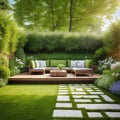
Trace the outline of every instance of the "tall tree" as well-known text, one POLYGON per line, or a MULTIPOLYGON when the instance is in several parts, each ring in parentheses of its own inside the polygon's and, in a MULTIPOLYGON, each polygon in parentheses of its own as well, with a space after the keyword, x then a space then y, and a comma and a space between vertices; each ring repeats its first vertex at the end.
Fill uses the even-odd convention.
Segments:
POLYGON ((9 3, 8 0, 0 0, 0 9, 3 10, 9 10, 11 8, 9 3))
POLYGON ((14 10, 15 18, 17 19, 18 23, 26 27, 27 25, 27 28, 44 31, 46 30, 51 31, 61 30, 66 31, 77 31, 94 30, 99 29, 102 23, 102 17, 105 16, 110 17, 112 13, 114 13, 116 9, 116 7, 120 5, 120 4, 119 0, 15 0, 14 10))
POLYGON ((66 8, 68 7, 69 2, 65 0, 59 0, 59 3, 58 0, 45 0, 45 4, 44 8, 45 12, 44 16, 44 20, 43 24, 47 26, 45 27, 47 27, 52 31, 60 30, 65 24, 65 26, 69 24, 66 22, 66 18, 65 16, 67 13, 68 12, 66 8))

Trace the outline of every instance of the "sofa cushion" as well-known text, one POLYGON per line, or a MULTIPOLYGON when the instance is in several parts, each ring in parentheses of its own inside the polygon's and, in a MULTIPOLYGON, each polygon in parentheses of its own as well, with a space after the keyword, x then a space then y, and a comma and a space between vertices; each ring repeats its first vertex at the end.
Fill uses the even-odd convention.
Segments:
POLYGON ((76 67, 80 68, 84 68, 85 66, 85 61, 83 60, 78 60, 76 63, 76 67))
POLYGON ((40 62, 42 61, 40 60, 35 60, 35 67, 38 68, 41 66, 40 62))
POLYGON ((40 67, 46 67, 46 61, 40 61, 40 67))
POLYGON ((40 60, 35 60, 35 62, 36 68, 45 67, 46 67, 46 61, 40 60))
POLYGON ((91 68, 93 63, 93 61, 91 60, 86 60, 85 63, 85 68, 91 68))
POLYGON ((30 68, 34 69, 35 67, 35 63, 32 59, 30 62, 30 68))
POLYGON ((92 70, 92 68, 72 68, 73 72, 75 70, 92 70))
POLYGON ((76 67, 77 60, 71 60, 70 68, 71 67, 76 67))
POLYGON ((62 65, 67 66, 66 60, 50 60, 50 67, 57 67, 59 63, 60 64, 64 64, 62 65))

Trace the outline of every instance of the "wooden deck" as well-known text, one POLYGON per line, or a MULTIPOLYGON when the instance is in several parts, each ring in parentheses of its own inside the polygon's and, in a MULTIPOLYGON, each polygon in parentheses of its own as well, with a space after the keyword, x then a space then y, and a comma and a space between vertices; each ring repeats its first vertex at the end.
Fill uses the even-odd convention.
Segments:
POLYGON ((35 75, 29 75, 28 73, 24 73, 22 74, 10 77, 9 79, 9 83, 39 83, 52 84, 67 83, 93 83, 95 79, 99 78, 101 76, 97 74, 95 74, 92 76, 76 76, 73 74, 69 73, 68 72, 67 77, 50 77, 50 74, 38 75, 39 74, 35 75))

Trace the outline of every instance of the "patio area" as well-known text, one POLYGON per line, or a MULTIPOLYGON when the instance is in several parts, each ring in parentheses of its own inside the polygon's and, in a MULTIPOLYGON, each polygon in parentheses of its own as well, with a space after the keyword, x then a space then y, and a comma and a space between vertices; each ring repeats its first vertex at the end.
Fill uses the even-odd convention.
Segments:
POLYGON ((46 83, 50 84, 49 83, 51 84, 56 83, 54 84, 65 83, 93 83, 95 79, 99 78, 101 76, 98 74, 93 74, 93 76, 81 76, 83 75, 79 76, 75 76, 74 74, 69 73, 68 72, 66 77, 50 77, 50 74, 49 73, 45 74, 40 74, 30 75, 27 73, 23 73, 23 74, 12 76, 9 78, 9 83, 46 83))

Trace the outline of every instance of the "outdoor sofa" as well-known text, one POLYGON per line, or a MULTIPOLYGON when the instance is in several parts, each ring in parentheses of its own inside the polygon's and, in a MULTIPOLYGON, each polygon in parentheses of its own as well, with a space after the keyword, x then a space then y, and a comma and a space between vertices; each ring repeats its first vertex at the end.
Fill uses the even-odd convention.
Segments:
POLYGON ((49 71, 52 70, 59 69, 57 68, 58 64, 62 64, 65 66, 62 68, 68 72, 70 72, 76 75, 76 76, 80 74, 84 75, 85 74, 93 75, 92 62, 92 60, 32 60, 30 61, 29 74, 31 74, 35 72, 39 72, 43 74, 51 72, 49 71))

